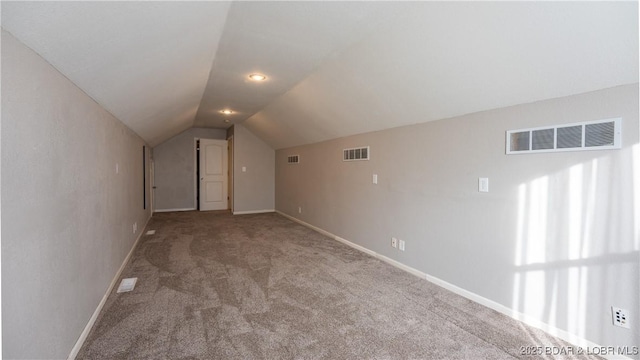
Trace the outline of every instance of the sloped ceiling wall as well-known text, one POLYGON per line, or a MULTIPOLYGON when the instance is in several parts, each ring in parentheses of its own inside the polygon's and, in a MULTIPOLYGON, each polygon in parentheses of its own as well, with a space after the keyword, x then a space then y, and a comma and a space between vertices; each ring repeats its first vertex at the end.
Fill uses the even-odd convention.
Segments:
POLYGON ((2 2, 2 27, 33 49, 110 112, 151 144, 155 144, 192 126, 224 26, 229 3, 217 2, 2 2))
POLYGON ((105 108, 154 146, 192 126, 224 128, 240 122, 276 149, 315 142, 338 137, 451 117, 468 113, 638 82, 638 2, 57 2, 2 2, 2 27, 38 53, 105 108), (269 80, 258 84, 246 80, 251 72, 265 73, 269 80), (228 117, 219 113, 224 107, 235 111, 228 117))
POLYGON ((266 106, 311 74, 329 57, 338 54, 396 15, 407 6, 384 2, 237 2, 231 6, 218 50, 195 122, 196 126, 222 127, 241 122, 266 106), (249 81, 248 76, 253 73, 267 74, 267 81, 262 83, 249 81), (235 110, 231 116, 221 114, 220 110, 225 108, 235 110))
POLYGON ((532 2, 500 2, 456 3, 428 2, 412 4, 412 8, 394 23, 377 31, 364 40, 329 61, 291 90, 248 119, 244 125, 277 149, 311 143, 366 132, 458 116, 464 114, 585 92, 638 81, 638 3, 532 2))

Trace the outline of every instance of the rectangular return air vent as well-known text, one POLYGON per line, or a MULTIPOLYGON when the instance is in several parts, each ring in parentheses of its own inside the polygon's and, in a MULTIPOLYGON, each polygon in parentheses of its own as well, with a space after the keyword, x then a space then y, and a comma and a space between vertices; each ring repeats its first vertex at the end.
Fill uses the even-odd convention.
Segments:
POLYGON ((528 129, 506 131, 506 154, 514 154, 548 152, 595 150, 612 149, 621 149, 621 118, 610 119, 576 123, 528 129))
POLYGON ((369 160, 370 153, 370 149, 368 145, 367 147, 354 148, 344 149, 343 152, 343 161, 369 160))
POLYGON ((290 155, 289 157, 288 155, 287 162, 289 164, 298 164, 300 162, 299 155, 290 155))

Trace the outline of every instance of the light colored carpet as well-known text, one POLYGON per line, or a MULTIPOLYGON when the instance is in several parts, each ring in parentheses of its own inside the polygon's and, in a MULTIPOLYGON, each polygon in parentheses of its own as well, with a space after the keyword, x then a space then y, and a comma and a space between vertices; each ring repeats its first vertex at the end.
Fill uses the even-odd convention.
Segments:
POLYGON ((482 359, 533 358, 522 354, 522 346, 570 346, 563 342, 398 269, 273 213, 268 214, 233 216, 227 212, 156 213, 146 229, 156 229, 156 235, 143 236, 122 277, 139 277, 135 290, 128 293, 112 293, 77 358, 82 359, 482 359))

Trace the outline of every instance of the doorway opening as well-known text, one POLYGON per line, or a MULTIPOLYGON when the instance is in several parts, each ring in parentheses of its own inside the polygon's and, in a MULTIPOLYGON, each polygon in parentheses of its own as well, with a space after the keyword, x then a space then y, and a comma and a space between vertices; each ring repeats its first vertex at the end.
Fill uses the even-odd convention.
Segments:
POLYGON ((196 159, 195 163, 196 173, 195 181, 196 185, 196 196, 195 200, 196 206, 196 210, 199 211, 200 209, 200 181, 197 179, 200 179, 200 141, 201 140, 197 139, 195 149, 196 147, 196 155, 195 159, 196 159))
POLYGON ((233 180, 234 172, 234 163, 233 156, 234 152, 233 145, 233 136, 230 136, 227 141, 228 141, 228 203, 228 207, 233 214, 234 208, 233 198, 234 194, 233 184, 234 178, 233 180))
POLYGON ((196 139, 195 154, 195 180, 196 208, 198 211, 219 210, 225 210, 229 209, 228 184, 228 140, 196 139))

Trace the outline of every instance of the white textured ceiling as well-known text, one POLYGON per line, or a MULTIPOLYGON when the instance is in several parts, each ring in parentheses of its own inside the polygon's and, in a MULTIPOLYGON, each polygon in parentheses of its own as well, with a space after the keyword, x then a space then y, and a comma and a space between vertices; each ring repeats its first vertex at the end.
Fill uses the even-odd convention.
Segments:
POLYGON ((590 91, 638 81, 638 2, 232 2, 2 2, 2 27, 38 53, 153 146, 191 126, 226 128, 225 118, 242 123, 276 149, 354 134, 440 119, 468 113, 590 91), (264 83, 250 83, 245 76, 253 72, 263 72, 270 78, 264 83), (218 112, 225 107, 237 112, 227 118, 218 112))
POLYGON ((201 99, 224 26, 229 6, 227 2, 8 2, 2 1, 2 27, 39 54, 105 108, 151 144, 154 145, 192 126, 201 99))
POLYGON ((411 10, 390 26, 380 29, 364 40, 327 62, 314 73, 245 122, 245 126, 277 149, 372 131, 447 118, 470 113, 638 82, 638 2, 633 2, 425 2, 412 4, 411 10))
POLYGON ((231 6, 217 54, 214 60, 206 89, 195 122, 195 126, 212 127, 225 127, 225 118, 231 124, 243 121, 270 103, 313 72, 331 55, 335 55, 362 38, 388 20, 404 6, 381 2, 237 2, 231 6), (259 83, 248 80, 248 74, 260 73, 268 75, 267 81, 259 83), (233 109, 233 115, 223 115, 219 111, 226 108, 233 109))

